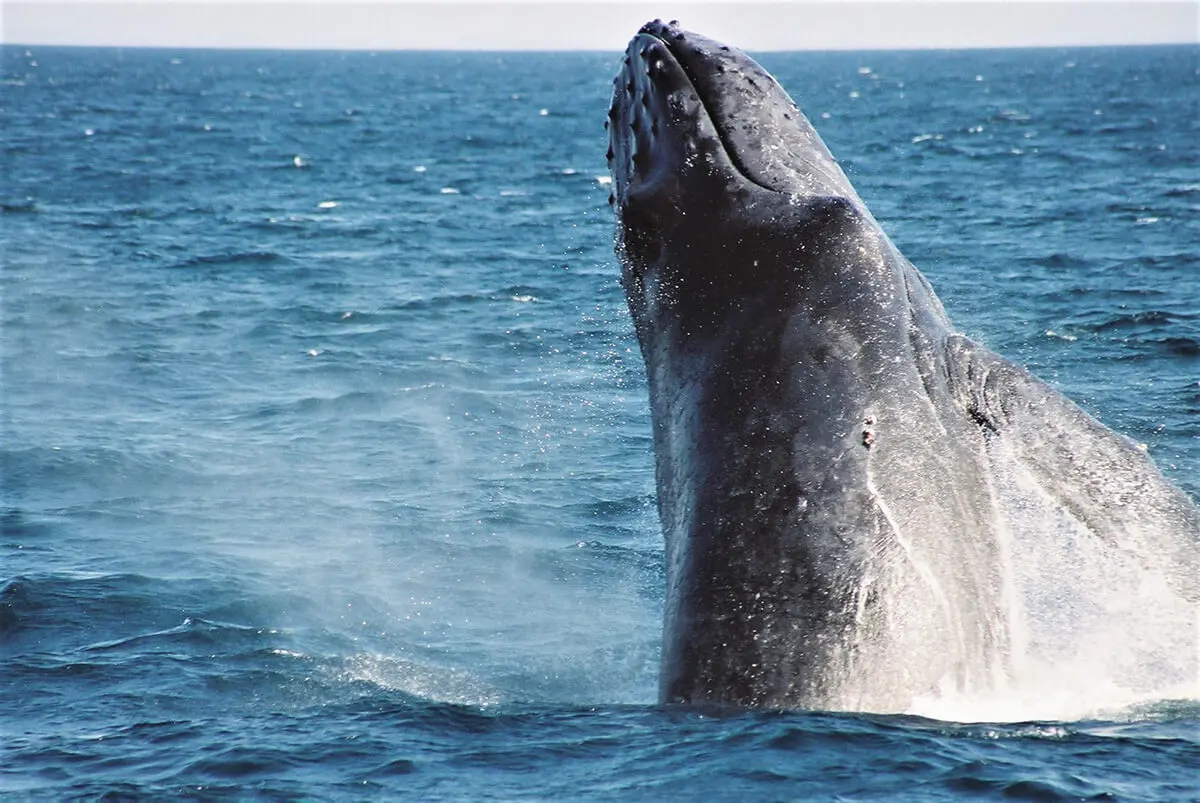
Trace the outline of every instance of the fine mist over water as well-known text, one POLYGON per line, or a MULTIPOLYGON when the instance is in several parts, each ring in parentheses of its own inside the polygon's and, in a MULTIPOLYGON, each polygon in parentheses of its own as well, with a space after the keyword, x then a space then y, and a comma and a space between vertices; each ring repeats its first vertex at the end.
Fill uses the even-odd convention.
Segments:
MULTIPOLYGON (((3 48, 0 95, 0 457, 0 794, 13 797, 196 796, 612 799, 703 796, 734 799, 902 796, 951 801, 966 793, 1173 800, 1194 796, 1196 615, 1132 558, 1105 555, 1057 520, 1058 541, 1025 541, 1015 521, 1010 576, 1024 629, 1009 693, 963 699, 932 692, 907 714, 699 711, 656 706, 664 581, 645 380, 613 257, 602 126, 616 55, 236 53, 3 48)), ((963 331, 1035 372, 1146 448, 1175 484, 1200 493, 1200 303, 1195 139, 1186 115, 1195 49, 764 55, 763 62, 798 99, 891 237, 928 277, 963 331)))

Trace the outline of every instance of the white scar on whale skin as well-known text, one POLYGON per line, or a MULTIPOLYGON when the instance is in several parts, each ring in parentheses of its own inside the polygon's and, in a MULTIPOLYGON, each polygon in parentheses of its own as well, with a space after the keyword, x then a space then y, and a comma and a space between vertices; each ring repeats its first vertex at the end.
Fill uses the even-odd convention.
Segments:
POLYGON ((872 462, 868 461, 865 474, 868 493, 881 512, 897 544, 901 546, 907 561, 937 601, 948 623, 952 618, 952 607, 944 591, 926 562, 918 557, 910 539, 906 538, 892 511, 875 484, 872 462))
MULTIPOLYGON (((970 684, 965 674, 970 668, 970 649, 967 645, 964 621, 927 562, 904 532, 887 502, 876 486, 874 469, 870 460, 866 464, 866 488, 890 528, 895 542, 904 553, 905 560, 934 599, 940 611, 937 624, 926 624, 922 632, 914 634, 911 630, 911 611, 902 611, 898 617, 889 610, 887 620, 892 631, 899 625, 899 633, 888 633, 885 637, 899 637, 901 642, 911 646, 915 635, 920 647, 931 649, 945 649, 944 636, 951 634, 959 660, 952 661, 952 667, 942 679, 941 683, 960 690, 970 684), (942 633, 932 633, 931 628, 937 628, 942 633)), ((859 626, 856 641, 862 641, 864 634, 862 628, 864 621, 865 583, 875 582, 869 574, 864 576, 864 586, 860 589, 856 622, 859 626)), ((912 605, 913 601, 909 594, 901 594, 900 605, 912 605)), ((906 658, 921 660, 917 655, 906 655, 906 658)), ((895 576, 894 569, 887 574, 895 576)))

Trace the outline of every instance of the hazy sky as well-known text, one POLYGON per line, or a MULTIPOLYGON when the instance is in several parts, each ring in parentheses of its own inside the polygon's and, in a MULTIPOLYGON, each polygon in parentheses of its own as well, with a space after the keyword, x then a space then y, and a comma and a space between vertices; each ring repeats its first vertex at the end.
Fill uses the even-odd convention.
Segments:
POLYGON ((105 1, 0 0, 0 41, 8 43, 228 47, 398 49, 620 49, 643 22, 656 17, 681 19, 685 26, 750 50, 1001 46, 1200 42, 1200 0, 1072 0, 1008 0, 1004 2, 980 0, 823 0, 819 2, 501 2, 490 0, 409 3, 354 0, 202 2, 183 0, 105 1))

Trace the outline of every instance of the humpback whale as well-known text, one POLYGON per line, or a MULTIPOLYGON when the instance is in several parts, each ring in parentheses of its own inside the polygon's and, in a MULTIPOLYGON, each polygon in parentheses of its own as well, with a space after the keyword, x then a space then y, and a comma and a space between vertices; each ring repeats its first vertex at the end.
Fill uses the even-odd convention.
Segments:
POLYGON ((1198 509, 1190 497, 1163 477, 1142 447, 1111 431, 1041 380, 956 331, 928 281, 890 242, 804 115, 772 76, 739 50, 656 20, 632 38, 617 76, 607 122, 618 260, 649 384, 659 517, 665 538, 666 584, 659 699, 669 703, 901 712, 925 695, 985 692, 1019 681, 1036 654, 1067 650, 1109 664, 1114 682, 1136 685, 1147 672, 1165 686, 1196 678, 1198 509), (1116 640, 1096 641, 1116 616, 1126 624, 1116 640), (1157 627, 1158 643, 1138 641, 1157 627))

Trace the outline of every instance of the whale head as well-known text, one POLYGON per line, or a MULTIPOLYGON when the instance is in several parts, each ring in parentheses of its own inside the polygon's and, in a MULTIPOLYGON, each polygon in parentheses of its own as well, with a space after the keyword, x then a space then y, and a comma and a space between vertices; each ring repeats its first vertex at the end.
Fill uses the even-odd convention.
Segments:
POLYGON ((672 176, 686 176, 695 181, 709 180, 729 194, 754 188, 785 195, 839 195, 856 198, 853 189, 809 122, 774 77, 742 51, 658 20, 644 25, 628 45, 621 70, 614 81, 614 94, 609 116, 610 145, 609 166, 614 176, 616 201, 619 211, 652 195, 672 194, 672 176))
POLYGON ((793 266, 789 258, 815 234, 827 242, 840 225, 876 227, 868 211, 811 124, 776 80, 744 52, 658 20, 644 25, 629 44, 617 77, 606 126, 609 133, 608 163, 613 179, 612 203, 618 220, 616 249, 623 265, 623 281, 644 351, 665 315, 673 318, 681 312, 672 302, 686 294, 693 328, 721 316, 718 308, 747 291, 757 294, 774 282, 787 300, 800 285, 791 274, 769 275, 772 268, 793 266))

